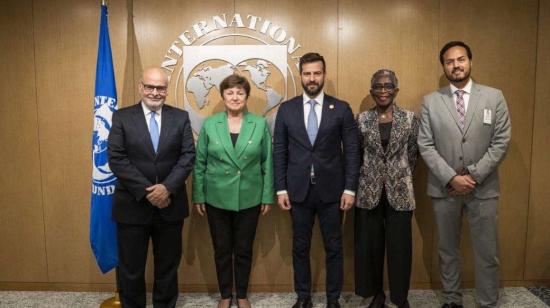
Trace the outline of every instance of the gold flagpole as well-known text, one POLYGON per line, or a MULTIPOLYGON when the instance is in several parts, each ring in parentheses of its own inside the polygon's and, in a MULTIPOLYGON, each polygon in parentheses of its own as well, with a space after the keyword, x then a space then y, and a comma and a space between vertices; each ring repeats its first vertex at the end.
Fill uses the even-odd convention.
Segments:
MULTIPOLYGON (((111 297, 105 300, 101 303, 100 308, 120 308, 121 304, 118 289, 118 267, 116 267, 115 270, 115 275, 116 291, 114 297, 111 297)), ((107 0, 101 0, 101 5, 103 6, 107 6, 107 0)))
POLYGON ((118 291, 116 292, 114 297, 109 298, 105 300, 101 303, 100 308, 117 308, 121 307, 121 304, 118 291))

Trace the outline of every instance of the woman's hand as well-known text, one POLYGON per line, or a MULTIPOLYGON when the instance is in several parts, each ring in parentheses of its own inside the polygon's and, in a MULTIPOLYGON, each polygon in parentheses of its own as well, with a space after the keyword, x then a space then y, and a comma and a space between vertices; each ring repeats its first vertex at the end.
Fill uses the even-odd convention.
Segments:
POLYGON ((271 209, 271 205, 269 204, 261 204, 261 214, 262 216, 267 214, 270 210, 271 209))
POLYGON ((203 217, 206 212, 205 205, 204 203, 198 203, 194 204, 194 206, 199 214, 203 217))

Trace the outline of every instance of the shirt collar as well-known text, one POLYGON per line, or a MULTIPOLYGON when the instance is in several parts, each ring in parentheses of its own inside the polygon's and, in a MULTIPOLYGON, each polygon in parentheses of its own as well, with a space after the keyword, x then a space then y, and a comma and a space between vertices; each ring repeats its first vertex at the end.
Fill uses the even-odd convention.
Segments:
POLYGON ((304 92, 303 95, 303 102, 304 106, 306 104, 312 99, 315 100, 321 107, 323 104, 324 96, 324 92, 322 91, 316 96, 318 97, 312 98, 308 97, 304 92))
POLYGON ((470 78, 468 82, 465 86, 464 88, 460 89, 458 88, 452 84, 450 84, 451 93, 455 94, 457 90, 461 90, 468 94, 472 93, 471 92, 472 84, 472 79, 470 78))
MULTIPOLYGON (((141 104, 143 109, 144 114, 147 116, 152 112, 145 104, 142 100, 141 104)), ((161 116, 162 112, 162 106, 160 109, 156 111, 156 114, 159 116, 161 116)))

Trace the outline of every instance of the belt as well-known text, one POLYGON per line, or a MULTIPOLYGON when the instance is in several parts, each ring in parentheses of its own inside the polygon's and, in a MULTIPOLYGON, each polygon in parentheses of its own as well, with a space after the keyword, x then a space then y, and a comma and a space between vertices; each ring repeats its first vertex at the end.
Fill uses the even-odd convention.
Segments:
POLYGON ((317 184, 316 179, 316 177, 314 176, 310 176, 310 184, 314 185, 317 184))

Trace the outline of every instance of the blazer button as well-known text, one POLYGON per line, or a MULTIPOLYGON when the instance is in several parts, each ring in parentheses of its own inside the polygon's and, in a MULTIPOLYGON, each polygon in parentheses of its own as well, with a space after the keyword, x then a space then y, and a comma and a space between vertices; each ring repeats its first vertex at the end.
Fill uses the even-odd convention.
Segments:
POLYGON ((462 143, 465 143, 466 141, 466 139, 464 137, 462 140, 462 143))
POLYGON ((237 171, 237 173, 239 176, 241 172, 239 171, 237 171))
POLYGON ((229 170, 228 172, 226 169, 225 174, 229 174, 229 170))
POLYGON ((253 142, 250 140, 249 139, 248 144, 251 144, 253 142))
POLYGON ((461 157, 460 155, 459 160, 462 161, 463 159, 462 155, 461 157))
POLYGON ((244 156, 245 161, 247 158, 247 156, 244 156))

